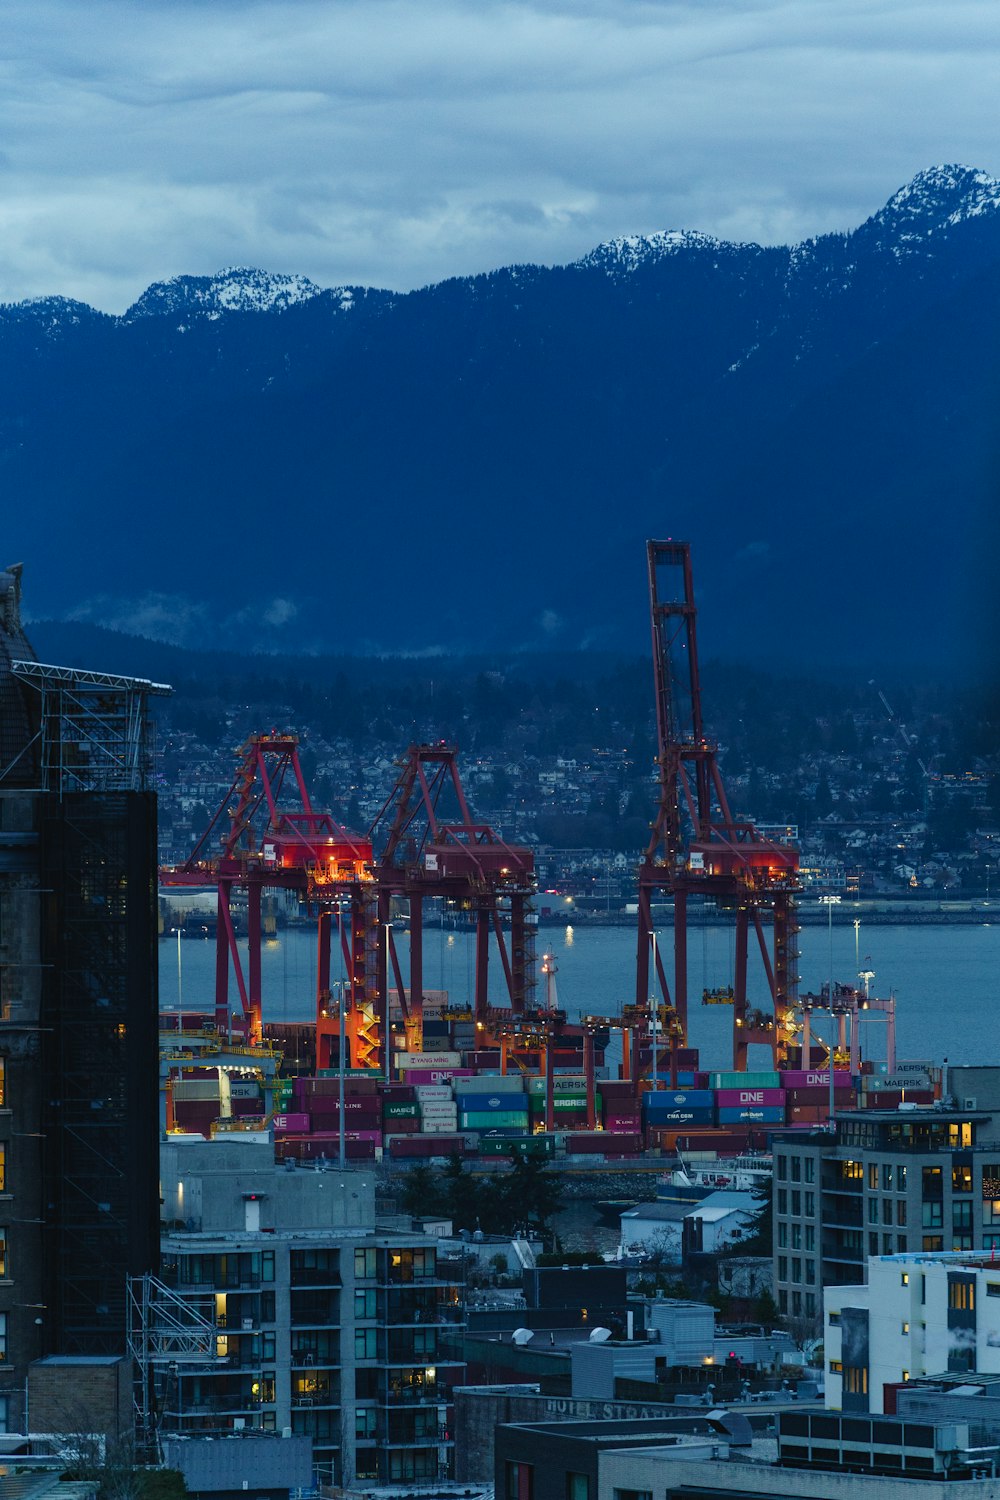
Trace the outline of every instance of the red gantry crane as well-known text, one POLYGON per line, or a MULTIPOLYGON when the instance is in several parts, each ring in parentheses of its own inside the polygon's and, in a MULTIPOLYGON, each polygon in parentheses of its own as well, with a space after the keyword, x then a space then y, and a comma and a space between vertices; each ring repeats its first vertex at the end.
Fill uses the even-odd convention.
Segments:
POLYGON ((733 1067, 746 1070, 749 1044, 767 1044, 777 1065, 786 1044, 786 1019, 797 1001, 795 894, 799 889, 797 850, 761 836, 752 823, 733 818, 720 771, 717 744, 707 736, 703 720, 696 636, 696 615, 689 544, 670 540, 647 542, 658 748, 659 796, 657 815, 639 875, 636 1010, 650 1004, 650 957, 662 1003, 675 1013, 682 1038, 688 1037, 688 905, 690 897, 713 900, 720 912, 732 912, 735 924, 735 972, 724 998, 733 1005, 733 1067), (672 996, 660 945, 655 940, 651 901, 660 892, 672 900, 674 914, 672 996), (771 1012, 750 1009, 747 997, 749 930, 754 927, 772 1004, 771 1012), (772 920, 772 947, 770 952, 764 927, 765 914, 772 920))
POLYGON ((506 842, 489 826, 473 819, 460 777, 455 746, 412 745, 399 763, 398 779, 368 833, 375 846, 384 838, 384 847, 375 867, 379 928, 385 939, 378 947, 377 992, 387 994, 390 966, 407 1031, 418 1033, 422 1024, 424 900, 444 897, 471 914, 476 930, 476 960, 472 1014, 485 1027, 488 1008, 488 974, 491 936, 495 936, 512 1011, 517 1015, 531 1008, 535 983, 534 942, 536 918, 529 906, 535 887, 533 851, 506 842), (404 899, 408 904, 410 953, 409 985, 405 985, 391 926, 392 899, 404 899), (509 913, 509 945, 501 914, 509 913))
POLYGON ((221 1034, 230 1032, 230 973, 235 977, 245 1028, 253 1045, 262 1040, 261 921, 262 893, 268 889, 292 890, 317 911, 319 930, 317 1018, 327 1018, 330 1010, 330 940, 332 915, 337 914, 348 977, 347 1028, 353 1066, 379 1066, 381 1030, 374 1000, 374 949, 378 938, 369 918, 373 891, 371 840, 344 829, 329 813, 314 810, 300 765, 297 736, 275 732, 253 735, 239 751, 238 772, 209 825, 183 865, 161 869, 160 878, 164 886, 217 886, 218 906, 215 1002, 215 1023, 221 1034), (231 914, 233 889, 246 890, 248 914, 248 949, 245 973, 231 914), (350 912, 349 934, 343 917, 350 912))

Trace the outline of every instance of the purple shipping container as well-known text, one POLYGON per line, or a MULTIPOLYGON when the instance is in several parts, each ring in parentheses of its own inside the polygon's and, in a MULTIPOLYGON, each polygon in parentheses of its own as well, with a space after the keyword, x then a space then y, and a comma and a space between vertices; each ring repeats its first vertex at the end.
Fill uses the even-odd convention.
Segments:
MULTIPOLYGON (((829 1090, 829 1069, 809 1070, 784 1071, 780 1075, 783 1089, 788 1090, 824 1086, 829 1090)), ((851 1089, 853 1080, 850 1071, 845 1069, 835 1069, 834 1078, 835 1093, 838 1089, 851 1089)))
POLYGON ((310 1116, 305 1112, 278 1114, 273 1115, 273 1126, 276 1132, 305 1134, 309 1133, 311 1126, 310 1116))
POLYGON ((717 1108, 738 1108, 746 1106, 761 1107, 783 1107, 785 1103, 785 1095, 782 1089, 745 1088, 717 1090, 715 1095, 717 1108))

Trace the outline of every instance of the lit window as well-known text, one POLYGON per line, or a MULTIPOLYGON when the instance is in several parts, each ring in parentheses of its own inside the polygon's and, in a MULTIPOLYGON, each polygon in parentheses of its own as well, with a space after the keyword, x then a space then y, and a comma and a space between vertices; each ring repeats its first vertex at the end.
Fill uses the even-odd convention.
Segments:
POLYGON ((0 1363, 6 1362, 7 1356, 7 1313, 0 1313, 0 1363))
POLYGON ((901 1286, 909 1286, 909 1277, 908 1273, 904 1272, 901 1275, 901 1286))
POLYGON ((0 1055, 0 1108, 7 1107, 6 1084, 6 1058, 0 1055))
POLYGON ((0 1228, 0 1279, 6 1279, 8 1274, 7 1267, 7 1253, 6 1238, 7 1232, 6 1228, 0 1228))
POLYGON ((908 1321, 903 1321, 901 1325, 901 1333, 904 1335, 908 1335, 910 1330, 910 1326, 908 1321))

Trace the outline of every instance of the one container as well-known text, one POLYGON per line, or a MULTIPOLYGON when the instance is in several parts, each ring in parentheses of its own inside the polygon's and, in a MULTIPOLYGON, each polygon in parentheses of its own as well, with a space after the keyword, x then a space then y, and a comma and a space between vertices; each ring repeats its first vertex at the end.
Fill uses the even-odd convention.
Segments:
POLYGON ((719 1109, 748 1106, 761 1107, 783 1107, 786 1103, 784 1090, 778 1089, 764 1089, 747 1088, 743 1089, 721 1089, 716 1091, 716 1104, 719 1109))

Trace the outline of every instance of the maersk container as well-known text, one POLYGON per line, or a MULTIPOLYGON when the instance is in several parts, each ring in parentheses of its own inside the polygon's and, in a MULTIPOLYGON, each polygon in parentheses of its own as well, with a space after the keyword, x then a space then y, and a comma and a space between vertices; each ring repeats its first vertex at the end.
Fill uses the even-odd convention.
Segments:
MULTIPOLYGON (((555 1074, 552 1080, 553 1092, 586 1092, 586 1079, 583 1075, 575 1074, 555 1074)), ((532 1075, 527 1080, 528 1092, 533 1095, 546 1094, 547 1081, 544 1075, 532 1075)))
POLYGON ((723 1108, 718 1111, 718 1121, 719 1125, 734 1124, 783 1124, 785 1117, 784 1106, 765 1106, 759 1107, 745 1106, 736 1108, 723 1108))

